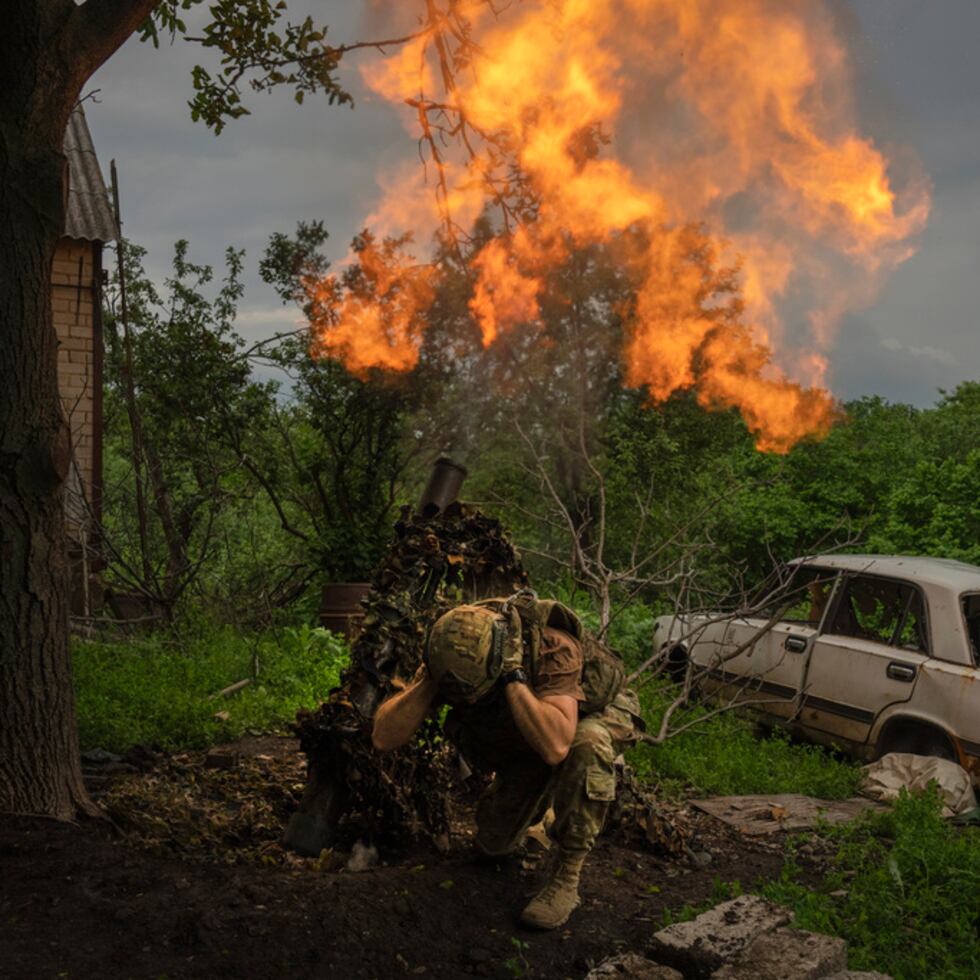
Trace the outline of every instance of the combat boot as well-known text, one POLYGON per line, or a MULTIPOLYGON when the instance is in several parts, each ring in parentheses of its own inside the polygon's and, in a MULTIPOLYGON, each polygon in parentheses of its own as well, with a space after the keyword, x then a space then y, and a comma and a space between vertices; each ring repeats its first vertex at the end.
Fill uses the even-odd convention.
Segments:
POLYGON ((557 867, 548 884, 527 904, 520 917, 521 923, 529 927, 546 930, 558 928, 565 923, 580 901, 578 888, 581 870, 588 851, 571 851, 561 850, 557 867))

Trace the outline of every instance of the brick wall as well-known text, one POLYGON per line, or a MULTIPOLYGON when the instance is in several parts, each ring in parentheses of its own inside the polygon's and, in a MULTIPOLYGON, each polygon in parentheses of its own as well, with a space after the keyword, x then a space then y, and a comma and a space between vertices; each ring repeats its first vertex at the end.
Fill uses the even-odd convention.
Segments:
MULTIPOLYGON (((98 422, 96 415, 100 402, 95 389, 99 381, 96 374, 95 337, 97 290, 93 288, 96 250, 99 246, 89 242, 64 238, 59 242, 54 259, 52 300, 54 321, 59 340, 58 363, 60 392, 70 427, 76 463, 86 499, 91 502, 97 476, 95 472, 98 456, 95 444, 98 422)), ((69 501, 69 515, 73 511, 69 501)))

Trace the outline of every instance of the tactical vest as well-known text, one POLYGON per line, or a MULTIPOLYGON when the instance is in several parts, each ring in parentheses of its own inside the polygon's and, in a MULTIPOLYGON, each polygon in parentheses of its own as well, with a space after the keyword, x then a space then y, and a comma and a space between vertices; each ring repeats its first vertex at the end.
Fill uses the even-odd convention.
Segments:
POLYGON ((584 715, 600 712, 611 702, 625 685, 626 670, 621 657, 584 626, 577 614, 558 600, 541 600, 528 590, 508 599, 498 598, 483 600, 475 604, 501 612, 507 604, 516 609, 520 617, 525 651, 525 663, 530 667, 531 677, 535 676, 542 646, 542 631, 547 627, 563 631, 574 637, 581 645, 584 660, 581 683, 585 699, 579 706, 580 713, 584 715))

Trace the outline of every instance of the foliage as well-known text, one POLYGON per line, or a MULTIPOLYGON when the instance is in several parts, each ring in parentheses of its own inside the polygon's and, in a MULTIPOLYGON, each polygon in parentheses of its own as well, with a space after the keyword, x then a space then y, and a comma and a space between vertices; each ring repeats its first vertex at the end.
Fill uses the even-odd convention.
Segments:
POLYGON ((942 818, 938 792, 913 795, 904 793, 893 809, 881 814, 868 814, 855 823, 824 831, 839 846, 834 868, 816 890, 802 883, 800 870, 791 856, 780 880, 761 889, 764 895, 795 910, 797 927, 840 936, 848 941, 850 969, 884 971, 899 980, 918 978, 956 978, 980 976, 980 830, 974 827, 957 829, 942 818))
POLYGON ((280 731, 288 728, 300 707, 314 708, 337 682, 348 655, 344 642, 332 633, 303 626, 253 636, 222 627, 199 627, 184 635, 159 632, 150 636, 99 642, 77 642, 73 651, 74 673, 80 737, 83 748, 100 747, 117 753, 139 744, 170 750, 199 747, 237 737, 246 731, 280 731), (231 699, 209 700, 210 696, 251 675, 253 658, 258 662, 259 672, 253 683, 231 699), (227 722, 214 718, 219 711, 229 713, 227 722))
MULTIPOLYGON (((243 527, 258 533, 242 504, 255 498, 255 491, 243 477, 241 457, 229 443, 229 436, 267 414, 275 389, 253 380, 234 321, 242 289, 243 253, 228 248, 225 275, 213 298, 205 295, 215 276, 212 267, 191 263, 186 242, 176 244, 172 271, 162 297, 143 270, 144 249, 123 243, 128 295, 127 318, 123 318, 117 277, 106 318, 105 431, 106 479, 103 497, 104 537, 110 559, 111 581, 145 596, 169 617, 185 591, 207 572, 219 552, 228 553, 228 534, 243 544, 243 527)), ((266 536, 263 558, 276 549, 266 536)))
MULTIPOLYGON (((800 444, 785 456, 760 454, 735 411, 706 412, 689 391, 652 406, 645 390, 623 388, 621 312, 632 290, 620 243, 573 250, 545 284, 541 333, 520 332, 484 349, 476 341, 466 256, 446 242, 429 271, 435 293, 415 369, 403 373, 349 372, 320 341, 319 318, 335 316, 337 305, 371 293, 374 264, 407 262, 406 241, 376 242, 366 233, 354 239, 356 262, 334 277, 325 254, 327 228, 314 220, 272 237, 259 265, 263 279, 312 319, 312 327, 271 338, 245 350, 233 327, 243 257, 229 250, 227 275, 213 299, 204 298, 212 270, 191 264, 181 243, 163 301, 139 270, 139 253, 131 249, 137 401, 146 432, 145 492, 151 514, 149 567, 134 576, 134 500, 113 501, 114 488, 123 487, 132 448, 127 441, 121 349, 109 317, 107 525, 124 536, 113 574, 125 563, 142 590, 172 602, 197 577, 196 595, 232 607, 221 577, 231 569, 250 606, 291 601, 316 579, 365 580, 383 551, 397 506, 419 487, 427 461, 443 449, 459 450, 471 473, 464 493, 500 515, 522 549, 535 581, 557 579, 596 608, 615 642, 639 649, 644 637, 623 618, 631 601, 667 612, 693 569, 699 592, 720 601, 766 577, 775 561, 833 548, 921 553, 979 561, 980 514, 974 493, 980 457, 958 433, 980 432, 980 385, 965 384, 926 411, 869 397, 850 404, 826 440, 800 444), (257 356, 285 371, 290 385, 277 393, 250 372, 257 356)), ((691 253, 719 315, 738 316, 738 297, 692 227, 691 253)), ((466 249, 478 250, 493 230, 483 221, 466 249)))
POLYGON ((209 4, 208 18, 199 35, 189 35, 184 17, 205 0, 165 0, 155 6, 152 16, 145 21, 140 31, 141 39, 159 47, 160 34, 169 34, 171 39, 182 36, 219 56, 221 67, 213 73, 200 64, 191 71, 196 96, 189 102, 192 119, 202 121, 216 133, 220 133, 227 121, 250 113, 241 98, 241 84, 245 79, 253 91, 266 91, 279 86, 291 87, 296 103, 302 104, 307 94, 324 92, 331 103, 350 104, 353 99, 334 77, 345 49, 326 44, 327 26, 315 24, 310 16, 298 21, 289 20, 288 4, 279 0, 218 0, 209 4))
POLYGON ((623 657, 628 669, 635 669, 649 656, 651 640, 657 616, 669 611, 667 607, 660 607, 638 600, 623 606, 615 611, 606 635, 609 645, 623 657))
MULTIPOLYGON (((363 259, 351 265, 338 280, 328 275, 329 264, 322 251, 328 235, 322 223, 299 223, 294 236, 272 235, 260 265, 261 276, 287 302, 297 303, 310 321, 310 330, 281 338, 267 353, 292 378, 291 404, 277 411, 277 425, 260 439, 262 448, 251 453, 248 466, 281 511, 291 513, 290 532, 303 541, 307 559, 331 581, 369 580, 386 545, 407 470, 419 454, 425 423, 409 417, 424 401, 425 387, 418 378, 389 377, 378 371, 353 374, 318 342, 320 319, 332 316, 332 302, 370 288, 369 266, 375 243, 367 233, 357 237, 351 248, 363 259)), ((377 250, 390 258, 404 243, 386 240, 377 250)))
MULTIPOLYGON (((659 745, 639 744, 630 751, 629 760, 643 779, 657 782, 665 794, 730 795, 777 793, 800 793, 828 799, 844 799, 854 794, 859 777, 858 768, 815 745, 792 741, 778 730, 767 738, 758 739, 751 715, 741 709, 713 716, 659 745)), ((676 689, 667 682, 642 686, 639 692, 647 726, 655 730, 662 712, 676 695, 676 689)), ((674 727, 695 722, 708 711, 706 707, 696 705, 686 710, 674 727)))
POLYGON ((980 478, 980 450, 971 450, 964 459, 948 458, 938 461, 926 459, 917 462, 900 485, 896 487, 888 499, 885 514, 879 528, 872 537, 872 547, 883 552, 933 554, 980 565, 980 499, 977 494, 980 478))
POLYGON ((509 941, 514 950, 514 954, 504 961, 504 967, 512 977, 520 979, 531 976, 531 967, 526 955, 531 944, 516 937, 512 936, 509 941))
MULTIPOLYGON (((417 423, 410 428, 409 409, 419 403, 417 385, 399 384, 381 376, 354 377, 335 359, 311 356, 309 330, 292 331, 247 347, 235 328, 236 306, 242 294, 243 253, 228 249, 225 279, 213 290, 214 270, 189 262, 187 242, 177 243, 172 274, 160 292, 143 271, 144 250, 124 242, 129 304, 124 325, 117 282, 106 315, 105 479, 103 531, 109 560, 108 582, 114 589, 136 593, 167 619, 185 611, 190 600, 230 623, 265 621, 278 606, 299 599, 311 583, 369 579, 388 540, 408 468, 421 451, 417 423), (273 363, 290 377, 289 391, 254 378, 255 362, 273 363)), ((320 249, 328 236, 321 223, 300 223, 295 236, 272 235, 260 272, 286 301, 302 302, 307 276, 324 276, 329 265, 320 249)))

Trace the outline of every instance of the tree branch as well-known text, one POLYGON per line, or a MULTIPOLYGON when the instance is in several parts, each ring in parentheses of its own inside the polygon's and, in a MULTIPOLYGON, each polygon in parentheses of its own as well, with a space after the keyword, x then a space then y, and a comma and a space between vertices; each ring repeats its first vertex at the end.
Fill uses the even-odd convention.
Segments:
POLYGON ((136 30, 158 5, 159 0, 88 0, 73 10, 63 36, 63 52, 74 71, 78 85, 83 84, 136 30))

